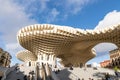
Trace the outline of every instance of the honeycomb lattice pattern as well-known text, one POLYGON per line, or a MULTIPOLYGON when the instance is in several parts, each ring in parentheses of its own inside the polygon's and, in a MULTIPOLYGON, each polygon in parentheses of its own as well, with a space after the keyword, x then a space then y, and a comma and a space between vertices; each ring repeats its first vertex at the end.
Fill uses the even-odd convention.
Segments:
POLYGON ((72 64, 76 66, 77 66, 81 63, 85 63, 92 58, 96 56, 94 48, 93 50, 92 48, 96 45, 103 42, 108 42, 116 44, 119 48, 120 46, 120 25, 116 25, 108 28, 97 30, 84 30, 70 27, 64 26, 53 25, 47 24, 37 24, 33 25, 27 26, 19 30, 19 31, 17 35, 18 40, 21 45, 22 46, 33 53, 33 54, 37 56, 38 53, 49 54, 54 54, 58 57, 62 59, 63 64, 67 65, 68 64, 72 64))
POLYGON ((23 50, 25 51, 19 51, 16 56, 17 56, 18 60, 19 58, 20 60, 25 62, 30 61, 36 61, 37 59, 37 57, 33 54, 31 54, 33 53, 27 50, 23 50))

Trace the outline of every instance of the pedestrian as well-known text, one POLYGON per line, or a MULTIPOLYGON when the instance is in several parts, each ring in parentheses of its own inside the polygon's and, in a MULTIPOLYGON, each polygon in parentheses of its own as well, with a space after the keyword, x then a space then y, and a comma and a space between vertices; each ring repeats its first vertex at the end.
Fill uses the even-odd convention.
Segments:
POLYGON ((106 73, 105 76, 105 80, 110 80, 110 76, 109 73, 106 73))
POLYGON ((27 80, 27 75, 25 75, 24 78, 24 80, 27 80))

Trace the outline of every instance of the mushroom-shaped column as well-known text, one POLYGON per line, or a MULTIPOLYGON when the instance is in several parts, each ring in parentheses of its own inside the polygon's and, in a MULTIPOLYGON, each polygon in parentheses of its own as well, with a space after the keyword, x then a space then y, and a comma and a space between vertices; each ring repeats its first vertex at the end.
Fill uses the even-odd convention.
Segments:
POLYGON ((64 65, 67 66, 68 64, 72 64, 74 66, 79 66, 78 63, 79 65, 82 61, 83 65, 85 63, 92 58, 96 56, 95 52, 93 49, 94 46, 100 43, 104 42, 108 42, 115 43, 119 48, 120 42, 120 25, 116 25, 111 27, 99 30, 83 30, 70 27, 66 26, 62 26, 46 24, 37 24, 33 25, 27 26, 19 30, 17 37, 20 44, 26 49, 30 51, 36 55, 37 56, 41 55, 42 57, 40 58, 44 60, 44 63, 49 63, 45 60, 48 59, 49 61, 49 57, 53 57, 48 55, 54 55, 59 58, 61 58, 64 65))
POLYGON ((24 51, 19 51, 16 56, 17 56, 18 59, 26 63, 24 64, 27 66, 35 66, 36 64, 37 59, 36 55, 35 55, 31 52, 27 50, 22 50, 24 51))

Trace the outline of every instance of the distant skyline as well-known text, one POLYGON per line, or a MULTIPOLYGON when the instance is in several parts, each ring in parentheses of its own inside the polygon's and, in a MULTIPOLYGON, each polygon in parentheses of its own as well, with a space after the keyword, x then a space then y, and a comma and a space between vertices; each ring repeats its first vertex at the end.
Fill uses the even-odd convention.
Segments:
MULTIPOLYGON (((18 44, 16 35, 19 29, 20 29, 23 27, 34 24, 50 24, 61 25, 70 26, 76 28, 85 29, 98 29, 108 27, 120 23, 120 4, 119 6, 120 1, 118 0, 113 1, 111 0, 63 0, 65 1, 57 0, 0 0, 1 5, 0 6, 0 47, 9 52, 12 56, 12 64, 16 63, 17 61, 18 63, 20 62, 15 56, 17 52, 18 51, 24 49, 18 44)), ((117 48, 114 44, 100 44, 95 47, 97 53, 97 57, 88 62, 90 63, 95 62, 100 62, 106 59, 110 59, 108 55, 110 50, 117 48)))

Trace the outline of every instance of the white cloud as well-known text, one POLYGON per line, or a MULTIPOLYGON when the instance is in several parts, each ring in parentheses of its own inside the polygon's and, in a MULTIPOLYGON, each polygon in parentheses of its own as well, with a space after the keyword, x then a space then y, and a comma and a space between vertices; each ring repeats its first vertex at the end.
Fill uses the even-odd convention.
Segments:
POLYGON ((25 11, 26 12, 32 15, 30 16, 34 18, 35 18, 35 19, 44 23, 46 22, 48 23, 53 22, 58 20, 58 15, 60 16, 59 19, 60 20, 66 19, 68 15, 69 16, 74 14, 75 15, 80 12, 82 8, 86 5, 95 1, 96 0, 67 0, 63 1, 59 0, 54 1, 50 0, 17 0, 18 1, 15 0, 13 1, 16 1, 17 4, 22 5, 20 6, 24 7, 25 11), (57 16, 55 17, 54 15, 56 14, 52 14, 53 11, 57 12, 57 16), (51 18, 52 17, 54 18, 51 18))
POLYGON ((102 53, 103 52, 107 52, 117 48, 118 47, 114 44, 110 43, 101 43, 95 46, 96 53, 97 52, 102 53))
POLYGON ((56 8, 53 8, 51 12, 51 14, 53 15, 54 19, 59 13, 56 8))
POLYGON ((15 4, 15 3, 10 0, 4 0, 6 1, 0 0, 1 5, 0 6, 0 23, 1 27, 0 28, 0 32, 3 34, 2 39, 7 43, 16 41, 16 35, 18 30, 22 27, 26 25, 37 23, 35 20, 31 19, 29 19, 29 14, 27 14, 24 12, 24 8, 15 4))
POLYGON ((114 26, 112 25, 120 24, 120 12, 119 12, 115 10, 113 11, 108 13, 103 19, 104 20, 101 20, 98 24, 95 29, 101 29, 107 27, 114 26))
POLYGON ((77 13, 87 4, 92 0, 66 0, 66 6, 70 13, 76 14, 77 13))
MULTIPOLYGON (((111 12, 110 12, 107 14, 106 15, 103 19, 104 20, 101 20, 95 28, 96 29, 101 29, 112 26, 118 24, 120 24, 120 12, 119 12, 115 10, 111 12)), ((116 45, 115 46, 113 42, 113 44, 109 43, 101 43, 103 44, 98 44, 95 48, 97 52, 103 52, 112 50, 118 47, 116 45)))
POLYGON ((51 1, 49 0, 40 0, 41 6, 41 10, 44 11, 47 7, 47 2, 51 1))
POLYGON ((53 8, 50 13, 47 17, 47 22, 49 23, 55 21, 57 17, 60 13, 59 10, 58 12, 56 8, 53 8))
POLYGON ((16 54, 18 51, 25 49, 22 47, 21 47, 19 43, 8 43, 10 44, 6 44, 6 51, 13 51, 11 52, 16 54))
POLYGON ((26 12, 31 13, 32 13, 33 16, 33 13, 40 13, 45 11, 46 9, 47 11, 48 6, 47 8, 47 3, 51 0, 17 0, 18 1, 15 0, 13 1, 16 1, 17 5, 18 4, 24 7, 26 12))
POLYGON ((20 50, 21 50, 20 46, 18 46, 17 39, 16 40, 17 36, 16 38, 17 33, 20 28, 25 26, 28 25, 33 24, 38 22, 33 19, 28 18, 30 17, 30 15, 25 13, 24 10, 25 9, 21 6, 20 6, 13 2, 13 0, 0 0, 1 5, 0 6, 0 27, 1 25, 0 29, 0 33, 1 33, 0 39, 4 41, 5 48, 6 48, 5 50, 9 52, 10 52, 10 53, 13 57, 13 59, 17 59, 15 57, 16 52, 20 50))

